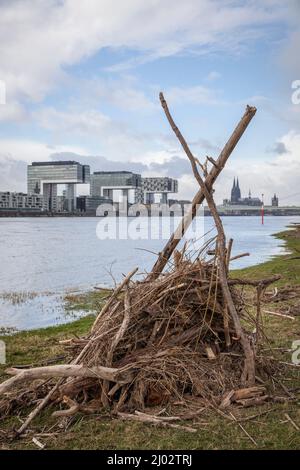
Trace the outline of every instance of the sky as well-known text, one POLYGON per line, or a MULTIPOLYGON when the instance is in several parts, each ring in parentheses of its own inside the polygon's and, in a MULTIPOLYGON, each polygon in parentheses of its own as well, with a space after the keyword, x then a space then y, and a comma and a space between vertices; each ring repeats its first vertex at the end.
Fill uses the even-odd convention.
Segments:
MULTIPOLYGON (((257 106, 257 113, 229 160, 215 186, 216 203, 229 196, 234 176, 238 175, 243 197, 251 190, 253 196, 265 195, 265 204, 276 191, 281 205, 300 204, 300 25, 300 0, 186 0, 182 3, 171 0, 87 0, 0 0, 0 191, 26 191, 26 165, 32 162, 70 159, 91 165, 91 170, 133 170, 145 176, 171 176, 179 179, 179 198, 191 199, 197 189, 188 160, 171 130, 159 102, 159 92, 163 91, 175 121, 184 135, 194 155, 203 163, 207 155, 216 158, 244 112, 246 104, 257 106)), ((88 187, 79 187, 81 193, 87 193, 88 187)))

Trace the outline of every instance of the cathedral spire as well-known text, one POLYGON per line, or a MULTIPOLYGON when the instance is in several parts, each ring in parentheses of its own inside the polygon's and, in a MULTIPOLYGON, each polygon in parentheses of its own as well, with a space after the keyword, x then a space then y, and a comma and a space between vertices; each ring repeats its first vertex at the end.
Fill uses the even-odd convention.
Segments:
POLYGON ((236 185, 236 180, 234 176, 233 186, 231 190, 231 202, 234 203, 237 201, 237 195, 238 187, 236 185))
POLYGON ((239 185, 239 180, 237 177, 236 192, 236 196, 237 202, 241 197, 241 193, 239 185))

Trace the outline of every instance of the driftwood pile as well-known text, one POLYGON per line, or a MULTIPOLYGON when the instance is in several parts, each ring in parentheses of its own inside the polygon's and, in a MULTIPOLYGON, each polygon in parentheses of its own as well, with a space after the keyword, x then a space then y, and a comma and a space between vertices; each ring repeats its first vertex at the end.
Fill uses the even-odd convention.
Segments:
MULTIPOLYGON (((173 121, 162 93, 160 99, 171 126, 187 154, 200 188, 194 199, 191 211, 184 219, 159 256, 151 272, 141 281, 133 280, 137 268, 127 275, 104 305, 87 337, 65 341, 65 345, 72 354, 70 363, 29 369, 10 369, 6 372, 13 376, 0 384, 0 411, 12 411, 18 407, 35 403, 35 407, 17 432, 18 435, 24 432, 34 417, 48 405, 56 403, 55 416, 70 416, 77 412, 94 413, 104 408, 124 419, 151 420, 143 411, 149 407, 157 406, 161 408, 195 398, 202 400, 203 405, 222 409, 234 401, 245 405, 264 400, 266 396, 264 387, 256 383, 256 377, 270 372, 269 362, 256 357, 256 351, 260 340, 263 336, 260 319, 260 297, 266 287, 279 276, 256 282, 229 278, 229 264, 231 256, 232 240, 226 241, 222 223, 217 213, 213 197, 213 184, 228 158, 256 111, 249 107, 216 161, 209 157, 203 166, 193 157, 183 137, 173 121), (185 245, 179 252, 176 247, 196 212, 197 205, 206 199, 215 221, 217 235, 208 248, 191 256, 185 245), (257 290, 257 311, 254 316, 246 312, 239 285, 253 285, 257 290), (209 162, 212 166, 210 172, 206 169, 209 162)), ((157 416, 152 420, 159 422, 164 419, 157 416)))
MULTIPOLYGON (((223 408, 226 402, 265 397, 265 389, 249 382, 245 377, 245 356, 232 319, 228 313, 220 281, 217 255, 205 259, 202 252, 193 259, 183 251, 175 251, 172 267, 157 279, 138 282, 130 281, 137 269, 129 274, 107 302, 98 316, 88 337, 64 341, 66 348, 71 349, 75 359, 67 365, 59 365, 29 369, 8 369, 13 377, 0 385, 0 391, 16 406, 23 400, 30 405, 30 399, 42 396, 51 389, 49 402, 61 403, 61 409, 54 412, 54 416, 69 416, 77 412, 92 413, 108 407, 115 413, 142 411, 147 407, 160 406, 184 401, 188 397, 202 398, 204 404, 223 408), (53 388, 53 382, 45 383, 43 379, 59 377, 60 381, 53 388), (24 381, 30 381, 32 386, 24 392, 24 381), (225 394, 229 391, 236 391, 229 396, 225 394)), ((246 339, 256 347, 256 317, 246 313, 242 296, 238 287, 242 280, 229 280, 229 290, 240 319, 247 325, 247 332, 243 329, 246 339)), ((269 363, 264 364, 260 359, 257 374, 264 376, 269 370, 269 363)), ((266 286, 275 279, 265 281, 266 286)))

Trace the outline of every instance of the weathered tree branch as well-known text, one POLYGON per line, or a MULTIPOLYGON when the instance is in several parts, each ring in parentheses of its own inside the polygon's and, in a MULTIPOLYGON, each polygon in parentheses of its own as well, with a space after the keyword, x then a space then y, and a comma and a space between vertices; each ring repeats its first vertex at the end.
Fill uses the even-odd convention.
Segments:
POLYGON ((128 274, 114 291, 112 295, 109 299, 105 304, 100 312, 97 317, 92 327, 92 333, 94 333, 100 319, 110 306, 112 302, 118 295, 121 292, 125 285, 127 285, 130 280, 133 276, 138 270, 138 267, 137 267, 128 274))
POLYGON ((6 373, 15 376, 0 384, 0 394, 6 393, 19 383, 23 381, 56 377, 60 377, 64 378, 71 377, 76 377, 99 378, 123 384, 129 383, 132 379, 132 374, 128 371, 123 371, 120 369, 98 366, 88 368, 78 365, 57 365, 53 366, 39 367, 31 369, 20 369, 12 368, 6 370, 6 373))
POLYGON ((177 137, 190 161, 194 175, 203 193, 215 222, 216 228, 218 233, 217 242, 217 248, 219 265, 220 281, 224 297, 230 314, 233 320, 238 338, 239 338, 243 348, 245 356, 245 367, 243 375, 243 381, 252 386, 255 382, 255 365, 254 354, 249 341, 246 337, 242 328, 239 317, 232 298, 228 283, 227 274, 226 251, 226 240, 222 222, 217 210, 214 200, 211 193, 212 188, 208 189, 205 182, 200 175, 196 163, 195 158, 190 150, 188 145, 180 131, 176 125, 171 115, 166 102, 162 93, 160 93, 160 97, 161 103, 171 127, 177 137))
POLYGON ((275 275, 271 277, 259 280, 245 279, 236 279, 230 278, 229 280, 229 284, 234 285, 248 285, 256 287, 260 285, 264 287, 266 287, 271 284, 282 278, 282 276, 280 275, 275 275))
MULTIPOLYGON (((204 201, 205 196, 201 187, 193 199, 191 209, 182 219, 177 228, 170 238, 161 252, 151 271, 148 276, 148 280, 152 280, 158 277, 165 267, 173 252, 176 247, 195 216, 199 205, 204 201)), ((211 191, 213 184, 225 165, 232 152, 254 116, 256 112, 256 108, 254 107, 247 106, 246 111, 227 142, 205 180, 205 184, 208 190, 211 191)))
POLYGON ((185 426, 172 423, 169 420, 159 416, 150 415, 141 412, 135 411, 135 414, 124 413, 122 412, 117 412, 117 416, 124 420, 131 420, 146 423, 152 424, 165 427, 169 427, 182 430, 194 433, 198 431, 196 429, 189 426, 185 426))
MULTIPOLYGON (((106 362, 107 366, 111 366, 113 359, 113 355, 115 350, 119 343, 122 339, 127 329, 130 319, 130 301, 129 292, 128 288, 126 288, 124 300, 124 315, 122 323, 113 340, 111 344, 107 355, 106 362)), ((109 380, 104 380, 102 388, 101 399, 104 406, 108 406, 109 402, 108 403, 109 380)))
MULTIPOLYGON (((62 385, 64 378, 61 378, 48 393, 40 402, 30 413, 24 422, 16 432, 17 435, 21 435, 27 428, 32 420, 37 416, 44 407, 46 407, 49 402, 54 394, 58 389, 60 385, 62 385)), ((98 323, 99 319, 108 309, 112 303, 112 302, 122 290, 124 286, 128 283, 131 278, 138 270, 138 268, 136 268, 128 274, 121 283, 115 290, 112 295, 106 303, 97 317, 93 325, 92 329, 92 333, 96 331, 96 327, 98 323)), ((72 363, 74 365, 78 364, 81 361, 91 344, 96 339, 93 334, 92 336, 79 354, 72 363)))

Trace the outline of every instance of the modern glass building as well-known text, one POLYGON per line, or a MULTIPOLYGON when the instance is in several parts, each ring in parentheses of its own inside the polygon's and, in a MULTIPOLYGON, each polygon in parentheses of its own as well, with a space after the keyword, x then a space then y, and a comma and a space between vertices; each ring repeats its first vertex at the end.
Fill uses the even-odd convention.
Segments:
POLYGON ((87 165, 82 165, 75 161, 55 161, 51 162, 34 162, 27 167, 27 182, 28 194, 42 194, 44 197, 44 210, 55 210, 54 203, 57 196, 57 185, 60 184, 66 185, 66 197, 68 201, 68 210, 71 211, 76 208, 76 196, 75 194, 76 184, 90 182, 90 167, 87 165))
POLYGON ((38 194, 27 195, 27 194, 20 192, 0 192, 0 209, 21 209, 28 210, 26 209, 42 210, 43 206, 43 196, 38 194))
POLYGON ((167 203, 168 195, 170 193, 178 193, 178 181, 174 179, 167 177, 146 177, 142 179, 142 189, 144 193, 145 202, 150 204, 154 202, 154 194, 160 194, 160 203, 167 203))
POLYGON ((123 196, 127 196, 127 200, 132 203, 150 203, 154 202, 154 194, 160 194, 160 202, 166 203, 167 201, 168 193, 174 193, 178 192, 178 184, 177 180, 167 177, 150 177, 142 178, 140 174, 136 174, 128 171, 116 171, 112 172, 100 171, 91 175, 91 181, 90 194, 93 196, 97 196, 106 197, 115 200, 114 196, 118 190, 123 196))
POLYGON ((77 210, 80 212, 88 213, 92 215, 96 215, 97 208, 101 205, 104 204, 113 204, 113 201, 107 198, 99 196, 95 196, 83 195, 85 196, 81 196, 77 197, 76 206, 77 210))
POLYGON ((90 179, 91 183, 90 188, 90 195, 92 196, 105 197, 113 200, 117 192, 121 193, 123 197, 127 197, 127 200, 134 203, 143 201, 138 199, 140 198, 142 193, 138 191, 141 187, 141 175, 128 171, 115 171, 111 172, 103 171, 93 172, 90 179))

